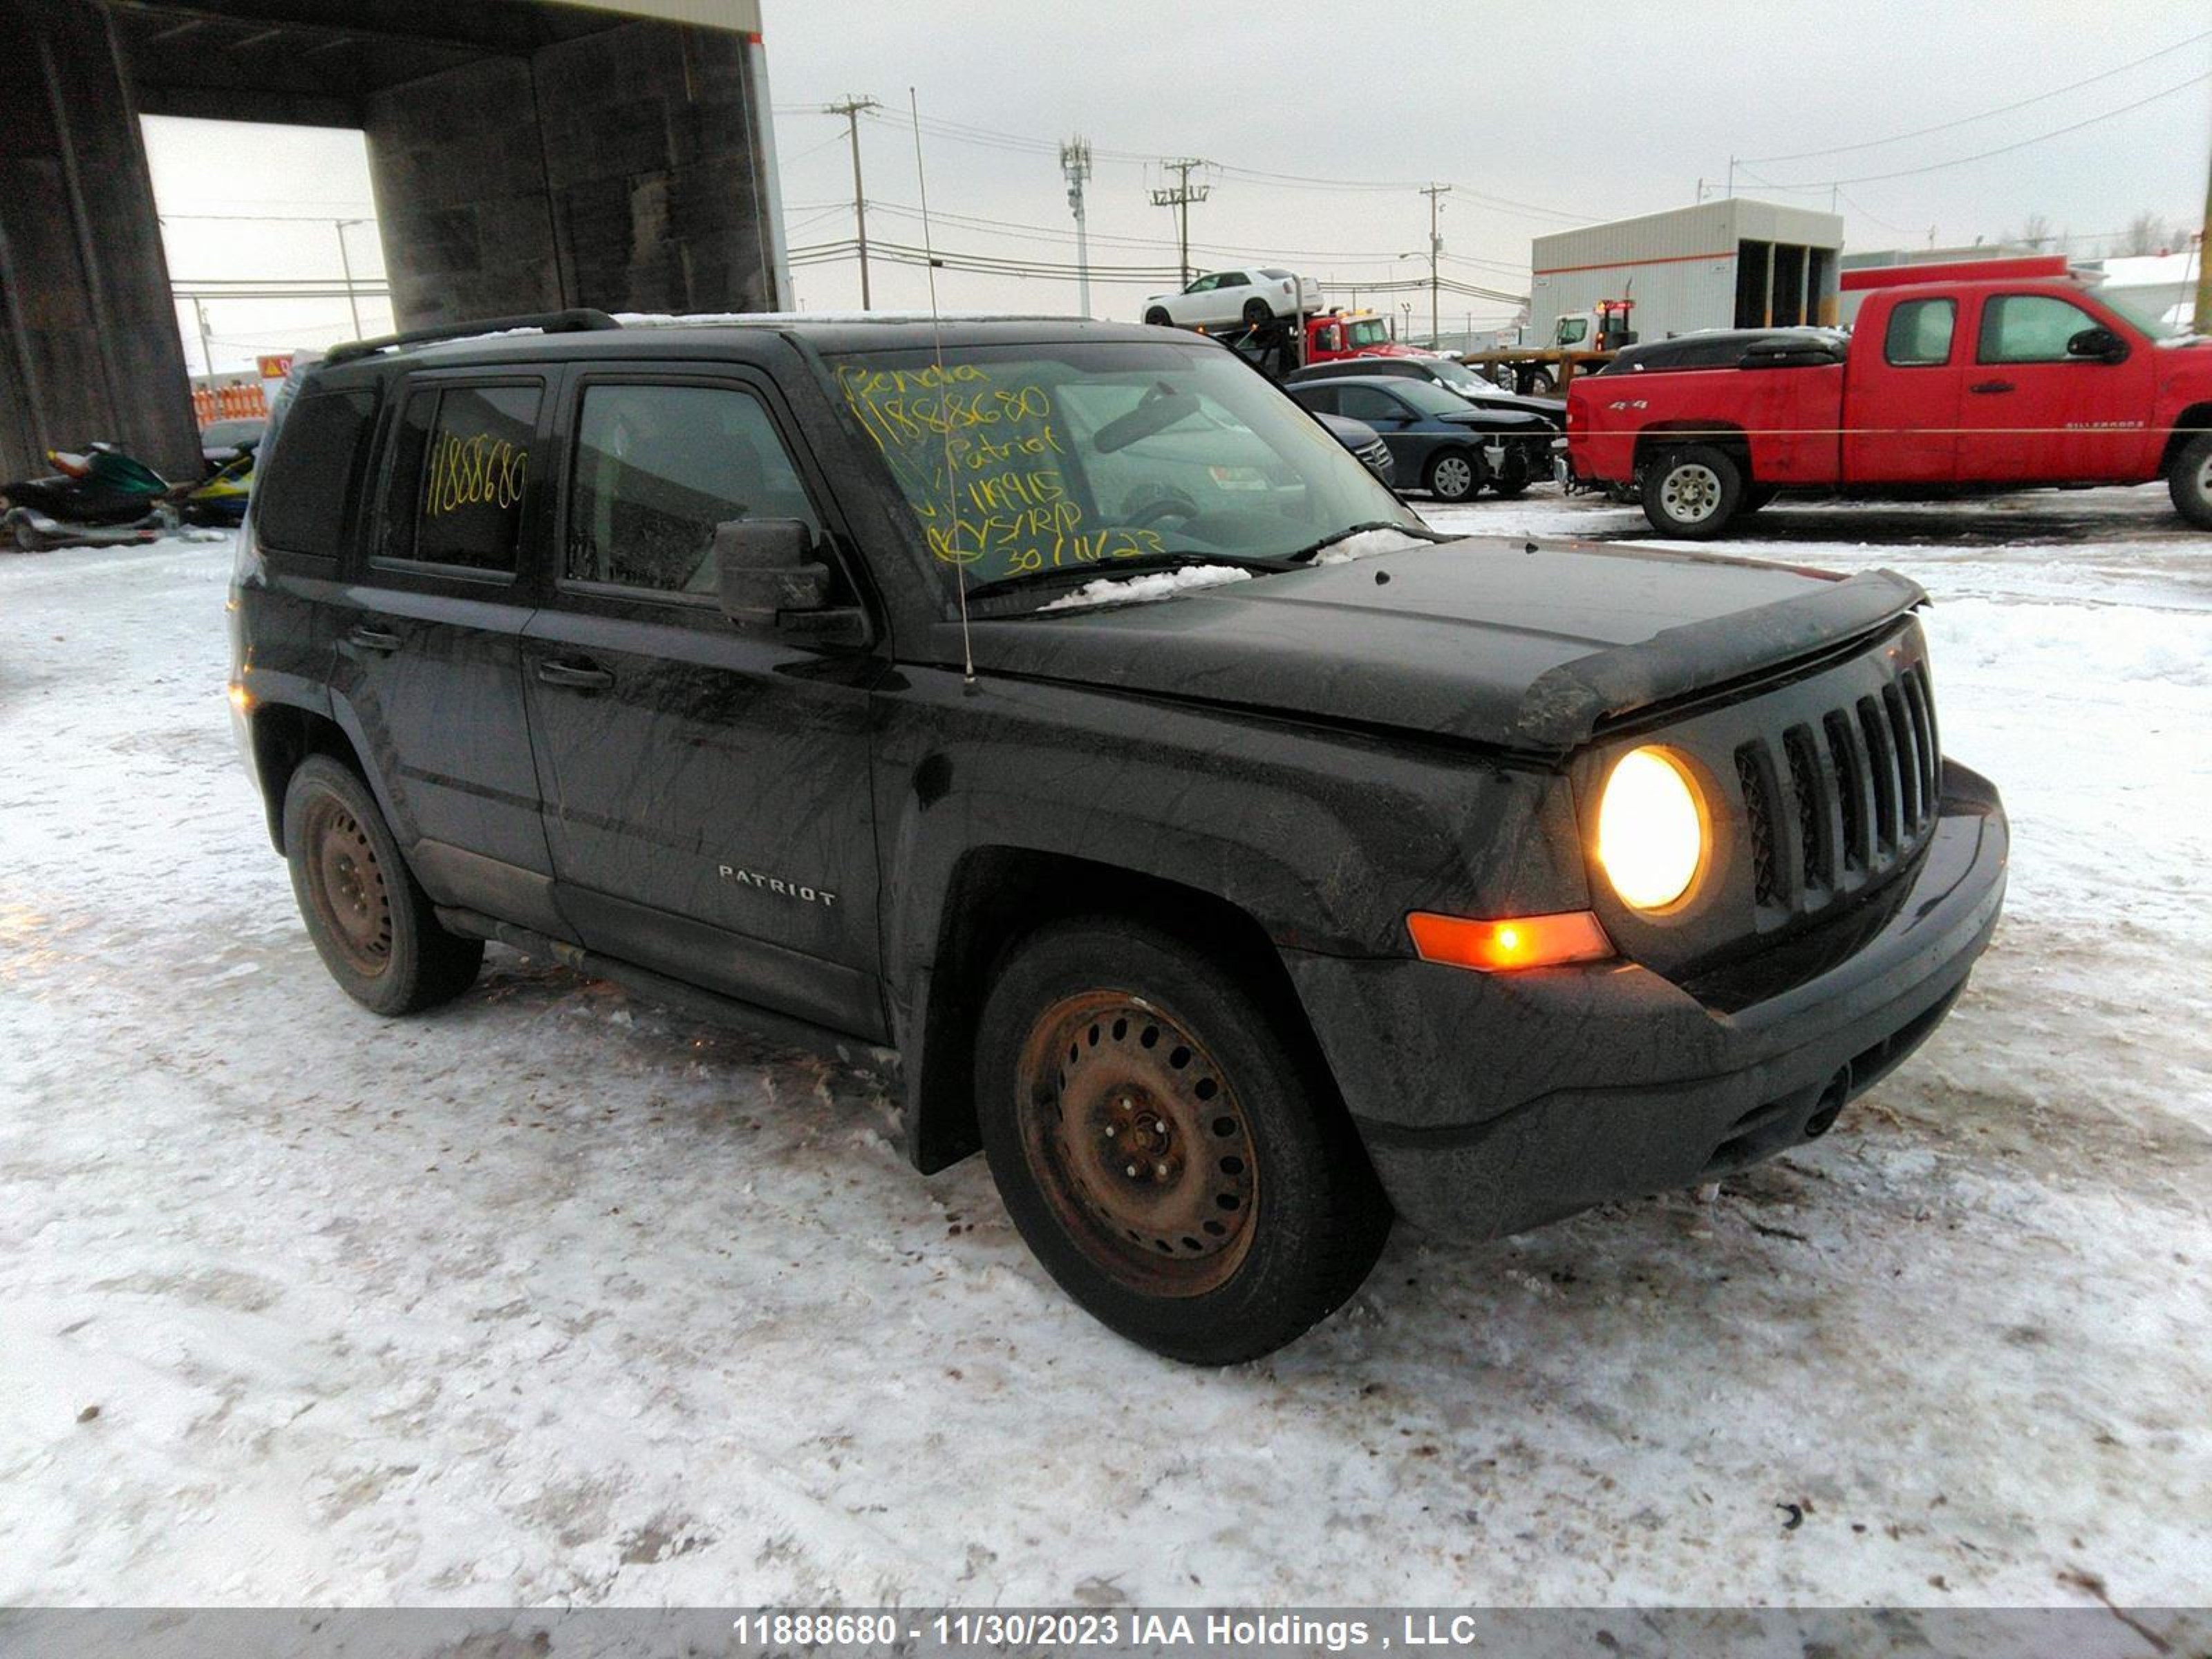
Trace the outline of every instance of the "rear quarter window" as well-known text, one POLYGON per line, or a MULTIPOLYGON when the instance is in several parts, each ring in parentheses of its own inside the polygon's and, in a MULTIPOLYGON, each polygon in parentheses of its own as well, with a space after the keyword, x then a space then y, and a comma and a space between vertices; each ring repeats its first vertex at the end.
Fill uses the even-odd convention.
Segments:
POLYGON ((377 409, 377 393, 374 387, 305 395, 288 410, 270 454, 261 465, 254 494, 255 534, 264 549, 333 560, 343 556, 350 527, 356 520, 377 409))

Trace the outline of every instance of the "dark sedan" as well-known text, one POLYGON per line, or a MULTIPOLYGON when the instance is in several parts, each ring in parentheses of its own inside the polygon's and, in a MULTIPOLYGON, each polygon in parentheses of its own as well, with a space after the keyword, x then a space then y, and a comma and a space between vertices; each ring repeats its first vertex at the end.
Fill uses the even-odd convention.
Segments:
POLYGON ((1348 357, 1306 366, 1285 376, 1285 384, 1294 385, 1316 380, 1380 376, 1419 380, 1436 384, 1483 408, 1520 410, 1541 416, 1560 432, 1565 430, 1565 399, 1555 397, 1525 396, 1505 390, 1455 359, 1444 356, 1348 357))
POLYGON ((1417 485, 1443 501, 1468 500, 1486 483, 1500 496, 1518 495, 1532 480, 1545 475, 1555 427, 1542 416, 1522 410, 1482 408, 1427 380, 1385 375, 1323 378, 1287 384, 1285 389, 1303 406, 1318 414, 1346 416, 1372 426, 1394 459, 1401 489, 1417 485))

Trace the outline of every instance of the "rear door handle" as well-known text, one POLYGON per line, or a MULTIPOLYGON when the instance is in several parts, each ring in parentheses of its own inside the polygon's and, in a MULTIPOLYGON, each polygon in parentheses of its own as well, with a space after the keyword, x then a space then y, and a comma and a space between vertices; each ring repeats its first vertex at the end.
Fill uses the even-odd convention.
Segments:
POLYGON ((365 650, 384 653, 396 652, 403 647, 404 641, 399 635, 360 624, 351 629, 347 636, 349 642, 365 650))
POLYGON ((2012 382, 1998 380, 1976 383, 1969 388, 1973 394, 1983 395, 2008 393, 2015 390, 2015 386, 2012 382))
POLYGON ((610 672, 589 664, 544 661, 538 665, 537 676, 544 683, 577 689, 604 690, 612 688, 616 677, 610 672))

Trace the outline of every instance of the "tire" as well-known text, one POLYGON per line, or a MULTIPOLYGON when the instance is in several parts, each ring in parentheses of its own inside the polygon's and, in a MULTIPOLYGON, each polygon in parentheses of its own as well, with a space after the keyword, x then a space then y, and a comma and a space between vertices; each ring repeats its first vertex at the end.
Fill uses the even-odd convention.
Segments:
POLYGON ((1712 538, 1723 533, 1741 508, 1746 486, 1741 469, 1725 451, 1711 445, 1690 445, 1662 452, 1644 469, 1641 495, 1644 513, 1655 530, 1669 538, 1698 540, 1712 538))
POLYGON ((1557 381, 1550 371, 1540 368, 1528 372, 1522 377, 1521 395, 1528 396, 1549 395, 1556 390, 1557 381))
POLYGON ((1751 485, 1747 487, 1738 514, 1739 519, 1758 513, 1771 503, 1778 494, 1778 485, 1751 485))
POLYGON ((2168 471, 2169 492, 2178 514, 2188 523, 2197 529, 2212 530, 2212 432, 2200 434, 2181 447, 2168 471))
POLYGON ((1431 495, 1443 501, 1457 502, 1470 500, 1478 493, 1485 481, 1485 465, 1480 456, 1459 448, 1441 451, 1431 459, 1424 473, 1424 485, 1431 495))
POLYGON ((1146 313, 1144 320, 1148 325, 1164 326, 1173 326, 1171 317, 1164 307, 1153 307, 1146 313))
POLYGON ((1243 323, 1251 327, 1263 327, 1275 319, 1275 313, 1267 301, 1258 297, 1246 301, 1243 308, 1243 323))
POLYGON ((1218 1366, 1257 1358, 1287 1344, 1340 1306, 1366 1278, 1389 1236, 1392 1212, 1308 1034, 1235 976, 1170 933, 1130 920, 1085 916, 1048 927, 1016 947, 1000 964, 984 1006, 977 1040, 977 1115, 987 1158, 1008 1212, 1040 1263, 1080 1307, 1127 1339, 1179 1362, 1218 1366))
POLYGON ((418 1012, 452 1000, 471 986, 482 965, 483 943, 451 934, 437 922, 429 899, 414 878, 369 789, 356 773, 331 757, 318 755, 302 761, 286 789, 283 814, 284 845, 296 899, 312 940, 330 974, 347 994, 375 1013, 394 1016, 418 1012))

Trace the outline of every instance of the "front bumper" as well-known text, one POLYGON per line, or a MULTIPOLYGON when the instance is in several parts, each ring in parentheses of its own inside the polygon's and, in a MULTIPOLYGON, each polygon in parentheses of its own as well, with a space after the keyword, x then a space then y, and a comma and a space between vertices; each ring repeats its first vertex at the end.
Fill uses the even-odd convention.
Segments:
POLYGON ((1603 1201, 1694 1184, 1824 1133, 1843 1105, 1899 1063, 1942 1021, 1996 926, 2005 884, 2009 831, 1996 789, 1978 775, 1945 762, 1938 823, 1915 870, 1826 927, 1751 960, 1679 985, 1630 963, 1492 975, 1406 959, 1349 959, 1285 950, 1284 960, 1383 1183, 1402 1218, 1446 1236, 1482 1239, 1522 1230, 1603 1201))

